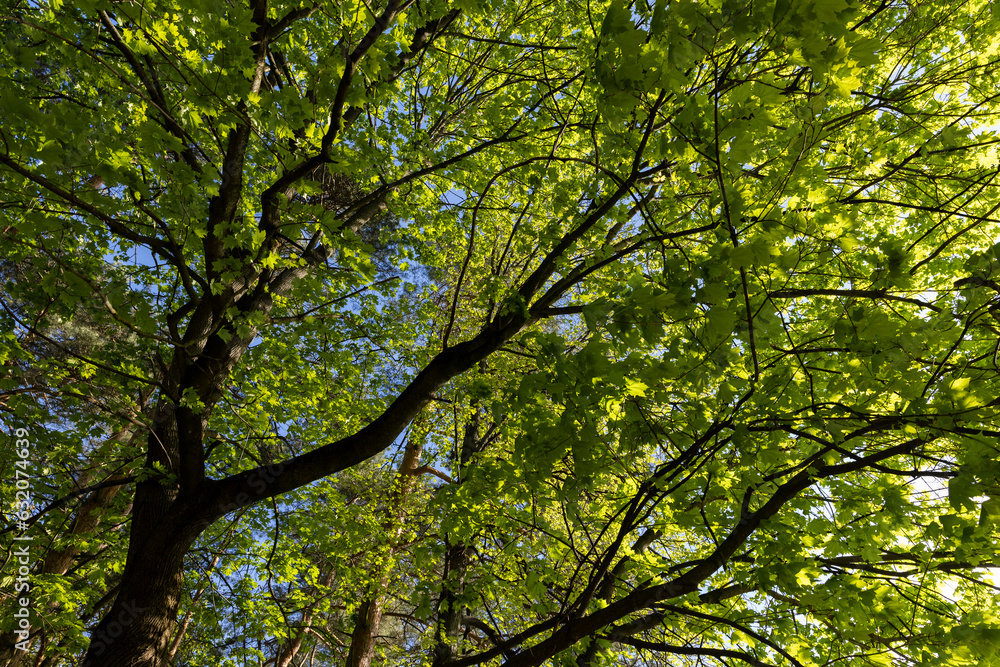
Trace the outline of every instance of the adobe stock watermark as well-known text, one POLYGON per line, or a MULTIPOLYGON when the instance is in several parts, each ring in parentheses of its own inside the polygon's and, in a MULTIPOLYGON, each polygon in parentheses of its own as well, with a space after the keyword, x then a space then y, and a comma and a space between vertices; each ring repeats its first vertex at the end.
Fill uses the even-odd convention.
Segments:
POLYGON ((34 507, 31 491, 29 454, 30 450, 29 432, 23 428, 17 428, 15 432, 15 452, 17 456, 14 467, 16 492, 15 507, 15 514, 18 533, 14 537, 13 554, 17 567, 14 585, 15 598, 14 617, 16 622, 14 630, 16 641, 14 645, 16 650, 26 652, 29 646, 30 626, 30 562, 30 548, 31 536, 27 534, 28 522, 34 507))

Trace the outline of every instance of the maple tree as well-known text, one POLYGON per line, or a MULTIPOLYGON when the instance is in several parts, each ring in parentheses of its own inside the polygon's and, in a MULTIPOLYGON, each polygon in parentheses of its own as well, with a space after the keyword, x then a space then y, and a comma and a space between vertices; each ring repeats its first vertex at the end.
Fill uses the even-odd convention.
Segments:
POLYGON ((0 20, 0 249, 0 413, 11 444, 1 455, 8 544, 30 537, 30 618, 18 622, 17 558, 3 562, 3 665, 434 665, 979 665, 1000 664, 1000 621, 991 569, 1000 565, 1000 380, 999 16, 990 2, 810 0, 550 3, 539 0, 219 1, 83 2, 6 2, 0 20), (31 461, 31 503, 18 501, 17 468, 31 461))

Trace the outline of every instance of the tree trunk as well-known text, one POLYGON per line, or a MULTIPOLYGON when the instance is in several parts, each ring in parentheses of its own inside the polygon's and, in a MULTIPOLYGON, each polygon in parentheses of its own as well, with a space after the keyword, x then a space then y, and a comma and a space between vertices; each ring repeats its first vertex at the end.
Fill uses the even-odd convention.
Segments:
MULTIPOLYGON (((126 564, 114 603, 95 629, 83 663, 84 667, 161 667, 166 663, 182 591, 184 556, 199 535, 212 521, 206 483, 182 493, 174 477, 155 476, 136 483, 126 564)), ((147 469, 174 470, 178 460, 179 442, 176 410, 167 402, 162 402, 158 408, 147 446, 147 469)))
POLYGON ((386 573, 369 589, 368 594, 359 607, 358 614, 345 667, 370 667, 374 654, 376 637, 381 623, 383 609, 382 604, 382 595, 388 583, 388 577, 386 573))
MULTIPOLYGON (((201 586, 192 597, 191 606, 174 634, 174 638, 171 643, 167 653, 168 660, 172 663, 178 649, 189 625, 193 613, 193 609, 207 588, 207 583, 201 586)), ((206 571, 208 574, 214 569, 221 557, 217 555, 212 561, 206 571)))
POLYGON ((182 590, 184 556, 208 522, 198 512, 197 503, 187 499, 176 499, 167 512, 157 513, 154 507, 141 507, 149 502, 149 496, 165 495, 158 489, 150 489, 150 485, 160 486, 159 482, 143 482, 137 493, 136 509, 127 563, 115 602, 94 631, 83 665, 87 667, 161 667, 166 662, 182 590))
MULTIPOLYGON (((301 626, 296 634, 287 644, 279 647, 279 652, 275 659, 274 667, 289 667, 291 662, 301 649, 305 635, 309 632, 315 613, 316 602, 313 602, 303 613, 300 624, 301 626)), ((322 586, 328 587, 332 584, 335 573, 335 568, 331 565, 328 571, 321 581, 322 586)))
POLYGON ((433 667, 442 667, 455 657, 454 644, 460 639, 463 614, 464 610, 457 600, 464 590, 467 570, 472 550, 463 544, 448 545, 444 567, 442 587, 437 609, 438 620, 437 629, 437 640, 434 652, 433 667))
MULTIPOLYGON (((375 648, 375 642, 382 619, 385 592, 388 587, 391 569, 390 558, 380 559, 375 582, 369 589, 359 608, 356 622, 345 667, 370 667, 375 648)), ((404 503, 414 482, 413 472, 418 466, 422 450, 421 444, 409 441, 405 448, 404 455, 397 474, 397 488, 389 504, 389 510, 392 514, 383 526, 384 532, 389 536, 387 548, 390 552, 394 547, 394 543, 402 532, 405 512, 404 503)))
MULTIPOLYGON (((454 646, 460 637, 464 610, 458 599, 464 591, 467 571, 473 549, 462 543, 452 544, 446 539, 447 549, 442 577, 442 586, 437 607, 437 633, 434 654, 433 667, 441 667, 456 656, 454 646)), ((458 483, 465 479, 465 470, 475 452, 479 450, 479 413, 477 408, 466 427, 456 465, 458 469, 458 483)))

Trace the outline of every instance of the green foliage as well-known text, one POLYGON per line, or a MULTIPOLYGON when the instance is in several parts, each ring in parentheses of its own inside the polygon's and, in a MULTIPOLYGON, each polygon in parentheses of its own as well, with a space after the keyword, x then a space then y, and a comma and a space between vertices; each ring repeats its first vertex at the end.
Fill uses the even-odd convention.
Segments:
MULTIPOLYGON (((739 664, 787 666, 1000 665, 995 571, 1000 545, 1000 332, 999 25, 991 2, 808 0, 546 3, 527 0, 200 3, 158 0, 144 3, 7 3, 0 19, 0 404, 6 436, 30 432, 32 659, 53 666, 79 663, 120 591, 140 590, 137 540, 183 542, 183 585, 159 665, 355 664, 365 631, 374 638, 373 663, 386 665, 739 664)), ((4 501, 18 502, 16 446, 0 454, 4 501)), ((13 638, 13 599, 5 596, 2 630, 13 638)), ((5 592, 17 581, 14 559, 2 571, 5 592)))

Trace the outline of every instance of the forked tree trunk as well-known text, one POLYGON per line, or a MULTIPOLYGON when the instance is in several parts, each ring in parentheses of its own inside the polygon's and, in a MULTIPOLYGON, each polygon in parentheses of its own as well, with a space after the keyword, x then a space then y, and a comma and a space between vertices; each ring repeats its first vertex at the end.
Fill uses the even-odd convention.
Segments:
MULTIPOLYGON (((136 483, 126 564, 115 600, 94 631, 83 663, 83 667, 162 667, 167 664, 169 646, 182 593, 184 557, 198 536, 212 522, 205 484, 199 485, 196 491, 180 494, 175 480, 154 477, 136 483)), ((149 437, 147 467, 154 463, 166 466, 171 460, 176 461, 179 444, 174 409, 161 403, 156 416, 156 424, 149 437)))
POLYGON ((180 600, 182 595, 184 557, 207 523, 200 519, 191 501, 177 500, 168 512, 161 514, 162 521, 151 521, 157 514, 139 506, 143 495, 151 495, 140 490, 137 494, 136 510, 127 565, 114 603, 92 634, 89 648, 83 663, 84 667, 162 667, 166 663, 180 600))

